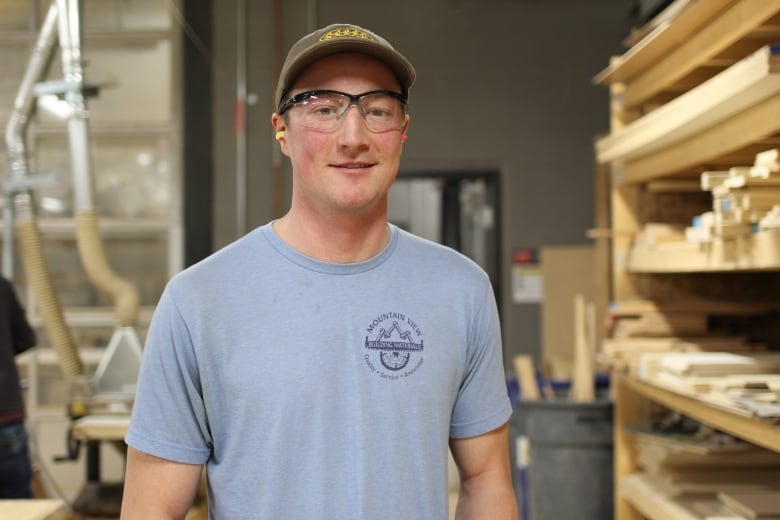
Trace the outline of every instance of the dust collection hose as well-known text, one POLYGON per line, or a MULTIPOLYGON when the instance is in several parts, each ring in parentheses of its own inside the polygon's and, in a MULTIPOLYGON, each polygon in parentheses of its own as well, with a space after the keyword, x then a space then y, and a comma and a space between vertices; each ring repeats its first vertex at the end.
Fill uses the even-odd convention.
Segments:
POLYGON ((110 267, 106 257, 99 231, 97 214, 90 212, 83 212, 76 215, 76 232, 79 255, 89 278, 97 289, 114 303, 115 316, 120 326, 136 326, 138 321, 140 298, 138 290, 128 281, 118 276, 110 267))
POLYGON ((65 322, 58 298, 55 292, 42 250, 40 234, 36 217, 16 222, 16 233, 20 248, 20 253, 27 277, 35 295, 37 305, 42 318, 44 327, 53 349, 57 352, 63 374, 70 379, 83 374, 84 369, 68 327, 65 322))

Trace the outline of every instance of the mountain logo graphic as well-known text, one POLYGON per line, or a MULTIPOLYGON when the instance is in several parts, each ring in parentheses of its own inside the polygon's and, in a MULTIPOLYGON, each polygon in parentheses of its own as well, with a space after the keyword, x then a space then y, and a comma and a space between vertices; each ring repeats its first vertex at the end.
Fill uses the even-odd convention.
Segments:
POLYGON ((411 330, 402 330, 397 321, 393 321, 392 326, 388 329, 381 328, 372 341, 366 335, 365 344, 365 348, 370 351, 374 352, 378 352, 380 361, 383 367, 392 372, 399 372, 409 364, 412 354, 423 351, 423 342, 421 338, 418 344, 413 341, 413 334, 411 330))

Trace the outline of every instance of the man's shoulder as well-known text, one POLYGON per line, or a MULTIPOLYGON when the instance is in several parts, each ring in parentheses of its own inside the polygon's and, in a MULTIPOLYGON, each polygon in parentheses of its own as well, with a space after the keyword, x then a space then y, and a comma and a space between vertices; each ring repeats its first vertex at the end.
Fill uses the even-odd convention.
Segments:
POLYGON ((434 268, 447 269, 458 269, 479 276, 487 275, 483 269, 471 258, 453 248, 419 236, 399 228, 399 244, 401 253, 406 254, 425 265, 430 265, 434 268))

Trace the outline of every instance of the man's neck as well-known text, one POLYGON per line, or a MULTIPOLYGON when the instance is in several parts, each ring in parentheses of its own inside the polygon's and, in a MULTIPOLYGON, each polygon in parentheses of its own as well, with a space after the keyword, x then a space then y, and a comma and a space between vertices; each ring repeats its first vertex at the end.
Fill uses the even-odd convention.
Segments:
POLYGON ((390 234, 386 219, 358 220, 353 217, 343 218, 310 220, 297 218, 295 214, 291 212, 273 223, 273 228, 277 235, 288 245, 302 254, 323 261, 337 263, 352 263, 366 260, 378 254, 388 243, 390 234))

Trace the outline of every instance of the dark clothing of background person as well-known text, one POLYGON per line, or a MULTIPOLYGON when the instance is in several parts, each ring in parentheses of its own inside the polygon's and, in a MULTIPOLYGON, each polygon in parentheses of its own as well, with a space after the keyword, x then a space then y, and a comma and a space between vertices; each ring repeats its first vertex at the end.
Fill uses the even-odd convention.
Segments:
POLYGON ((29 456, 27 434, 24 422, 25 410, 17 367, 14 359, 16 355, 27 350, 36 344, 35 334, 28 322, 24 311, 10 282, 0 276, 0 499, 15 498, 32 498, 31 484, 32 470, 29 456))

